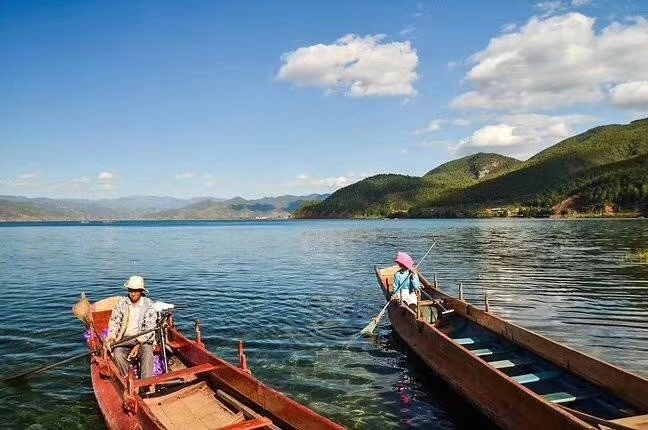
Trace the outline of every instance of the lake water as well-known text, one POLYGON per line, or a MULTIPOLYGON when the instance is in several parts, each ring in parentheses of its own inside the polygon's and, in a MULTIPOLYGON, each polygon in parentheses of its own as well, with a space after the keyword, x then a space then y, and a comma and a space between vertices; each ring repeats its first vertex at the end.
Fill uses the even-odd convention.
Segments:
MULTIPOLYGON (((625 254, 648 248, 648 220, 495 220, 277 221, 173 223, 117 223, 102 225, 5 225, 0 227, 0 373, 5 377, 84 352, 83 327, 70 311, 82 291, 93 300, 124 293, 122 283, 132 274, 144 275, 152 298, 184 306, 176 313, 176 322, 191 335, 194 319, 200 319, 208 349, 235 363, 237 340, 245 340, 250 368, 259 379, 350 429, 424 428, 429 429, 472 428, 488 424, 415 360, 408 358, 385 317, 375 340, 357 334, 385 304, 373 272, 373 265, 390 265, 397 251, 408 251, 417 261, 436 239, 437 244, 419 267, 429 278, 435 273, 442 289, 455 296, 461 282, 466 299, 481 307, 486 292, 493 312, 514 322, 643 376, 648 376, 648 265, 625 260, 625 254)), ((24 385, 0 385, 0 428, 105 429, 92 393, 86 358, 33 377, 24 385)))

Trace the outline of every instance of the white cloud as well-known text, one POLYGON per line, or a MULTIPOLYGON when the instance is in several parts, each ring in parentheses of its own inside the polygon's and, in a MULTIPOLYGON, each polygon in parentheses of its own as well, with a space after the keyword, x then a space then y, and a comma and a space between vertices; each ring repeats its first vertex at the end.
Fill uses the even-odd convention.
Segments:
POLYGON ((575 7, 580 7, 585 6, 591 4, 591 0, 572 0, 571 5, 575 7))
POLYGON ((54 184, 54 187, 62 189, 68 191, 73 194, 76 194, 84 192, 90 189, 92 182, 91 178, 84 176, 73 178, 70 183, 54 184))
POLYGON ((457 109, 515 109, 522 110, 564 107, 576 104, 599 103, 605 101, 610 87, 625 82, 645 79, 648 68, 648 22, 643 18, 635 18, 625 24, 614 22, 596 35, 594 27, 595 19, 578 13, 570 13, 545 19, 535 17, 517 31, 493 38, 486 49, 473 55, 470 60, 474 65, 465 78, 474 88, 451 101, 450 106, 457 109))
POLYGON ((0 185, 2 185, 11 188, 11 187, 20 188, 28 188, 37 184, 38 180, 38 175, 31 173, 26 174, 22 174, 12 179, 0 180, 0 185))
POLYGON ((418 94, 414 86, 418 78, 416 71, 419 60, 418 55, 409 42, 401 42, 383 43, 384 35, 378 35, 362 37, 350 34, 339 39, 332 45, 320 44, 299 48, 282 56, 283 65, 275 79, 291 81, 300 86, 314 86, 323 88, 329 93, 344 92, 351 97, 380 96, 399 96, 412 97, 418 94))
POLYGON ((176 173, 175 178, 179 180, 184 180, 193 179, 195 176, 196 175, 192 172, 183 172, 185 173, 177 174, 176 173))
POLYGON ((51 196, 55 194, 64 197, 72 195, 77 197, 88 193, 92 196, 96 196, 98 193, 109 192, 116 189, 117 176, 109 172, 101 172, 96 178, 85 176, 81 176, 65 179, 49 177, 42 177, 32 173, 20 175, 12 179, 6 180, 0 180, 0 186, 7 191, 0 191, 11 194, 18 193, 28 193, 35 195, 51 196))
POLYGON ((104 171, 99 174, 97 178, 99 185, 100 190, 105 191, 113 191, 116 187, 114 181, 117 177, 112 173, 104 171))
POLYGON ((470 124, 470 120, 463 118, 446 119, 440 118, 431 120, 428 125, 424 128, 420 130, 415 130, 414 135, 430 133, 435 133, 442 130, 448 125, 458 127, 464 127, 470 124))
POLYGON ((203 184, 205 188, 209 189, 214 188, 216 187, 218 183, 214 177, 213 179, 213 175, 209 174, 203 174, 203 184))
POLYGON ((295 185, 301 186, 318 188, 333 191, 359 181, 371 175, 371 174, 351 172, 344 176, 321 178, 313 178, 306 174, 300 174, 295 178, 297 182, 295 185))
POLYGON ((97 180, 101 182, 107 182, 112 181, 115 177, 115 175, 109 172, 104 172, 106 171, 102 172, 98 175, 97 180))
POLYGON ((402 36, 406 36, 415 32, 416 31, 416 27, 412 26, 409 26, 400 31, 400 35, 402 36))
POLYGON ((479 152, 492 152, 513 157, 519 159, 526 159, 536 154, 542 150, 574 134, 572 126, 594 122, 595 118, 582 115, 550 116, 535 114, 519 114, 500 117, 501 123, 493 125, 487 125, 476 131, 470 137, 463 139, 456 145, 450 148, 458 157, 479 152))
POLYGON ((463 118, 455 118, 453 119, 435 119, 431 121, 424 129, 418 130, 413 133, 416 135, 430 133, 434 133, 443 129, 445 125, 449 125, 453 126, 464 127, 470 124, 470 120, 463 118))
POLYGON ((524 136, 519 136, 514 133, 514 127, 506 124, 501 124, 497 125, 488 125, 476 131, 472 137, 472 143, 475 148, 486 147, 505 147, 518 146, 520 142, 524 139, 524 136))
POLYGON ((544 1, 534 5, 535 8, 546 14, 554 14, 564 8, 564 4, 560 1, 544 1))
POLYGON ((16 179, 17 182, 26 182, 34 180, 38 177, 36 176, 38 175, 30 173, 28 174, 23 174, 19 175, 16 179))
POLYGON ((632 82, 628 82, 617 85, 610 89, 610 98, 613 105, 625 108, 632 108, 637 107, 644 108, 648 108, 648 81, 636 81, 632 82))
POLYGON ((422 132, 432 133, 441 130, 442 122, 442 120, 436 119, 432 121, 428 124, 428 125, 422 132))

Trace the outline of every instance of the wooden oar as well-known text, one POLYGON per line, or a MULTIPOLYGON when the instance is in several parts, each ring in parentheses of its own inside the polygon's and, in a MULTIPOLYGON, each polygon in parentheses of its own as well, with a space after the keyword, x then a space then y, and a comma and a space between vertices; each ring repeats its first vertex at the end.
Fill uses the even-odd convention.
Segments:
MULTIPOLYGON (((101 349, 94 349, 62 360, 52 364, 44 365, 39 367, 13 376, 1 378, 0 382, 6 383, 26 378, 26 377, 40 373, 53 368, 73 361, 101 351, 101 349)), ((113 348, 145 334, 158 330, 157 326, 153 329, 144 331, 132 336, 127 337, 113 344, 113 348)))
MULTIPOLYGON (((407 278, 397 287, 385 305, 377 316, 373 318, 369 324, 363 328, 360 332, 361 335, 367 335, 371 333, 375 330, 387 309, 388 306, 392 298, 394 298, 399 291, 406 283, 412 274, 411 270, 407 278)), ((436 240, 433 243, 415 267, 417 268, 436 244, 436 240)))

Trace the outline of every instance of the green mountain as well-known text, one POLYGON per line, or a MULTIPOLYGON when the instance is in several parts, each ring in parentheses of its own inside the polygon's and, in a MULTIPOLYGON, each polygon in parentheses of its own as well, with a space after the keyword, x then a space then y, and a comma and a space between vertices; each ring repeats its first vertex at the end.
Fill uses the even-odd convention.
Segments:
POLYGON ((390 174, 376 175, 338 190, 322 202, 304 206, 294 216, 301 218, 385 217, 407 216, 410 211, 422 204, 451 196, 458 191, 485 180, 498 177, 519 165, 521 161, 495 154, 478 153, 444 164, 419 177, 390 174))
MULTIPOLYGON (((598 127, 560 142, 524 162, 495 154, 476 154, 443 164, 420 178, 395 175, 380 175, 369 178, 338 191, 322 202, 306 206, 296 213, 295 217, 314 218, 347 217, 441 217, 486 216, 493 212, 488 208, 506 208, 522 215, 537 216, 566 210, 562 202, 568 199, 579 202, 579 211, 600 212, 612 206, 615 210, 645 212, 647 204, 645 171, 648 166, 648 118, 625 125, 611 125, 598 127), (371 187, 372 193, 366 193, 369 185, 382 184, 371 187)), ((575 207, 566 211, 576 211, 575 207)))

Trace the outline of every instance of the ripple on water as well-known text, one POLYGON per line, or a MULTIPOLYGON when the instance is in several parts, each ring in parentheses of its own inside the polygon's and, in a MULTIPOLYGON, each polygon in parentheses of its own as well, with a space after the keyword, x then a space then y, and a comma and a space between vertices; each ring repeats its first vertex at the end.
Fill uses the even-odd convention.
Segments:
MULTIPOLYGON (((0 303, 0 332, 0 364, 8 375, 84 352, 83 328, 70 311, 82 290, 92 299, 124 294, 123 283, 131 274, 143 274, 153 298, 179 305, 175 321, 192 338, 194 320, 200 319, 207 348, 236 364, 238 340, 245 340, 250 369, 264 382, 353 429, 423 428, 427 429, 488 428, 474 413, 405 349, 392 334, 387 316, 376 337, 362 338, 358 333, 380 310, 385 302, 373 274, 373 266, 390 264, 397 250, 409 251, 418 261, 436 238, 437 243, 420 267, 431 278, 435 273, 443 290, 456 296, 462 283, 466 300, 482 308, 486 294, 492 310, 500 316, 627 369, 648 375, 648 267, 623 261, 625 251, 639 246, 636 238, 648 238, 648 222, 609 223, 524 220, 403 220, 357 222, 353 221, 195 224, 180 226, 49 227, 43 226, 0 228, 0 270, 3 275, 3 299, 0 303)), ((33 424, 51 428, 100 428, 104 425, 92 399, 87 360, 83 359, 57 368, 32 380, 25 386, 0 387, 0 427, 26 428, 33 424)))

